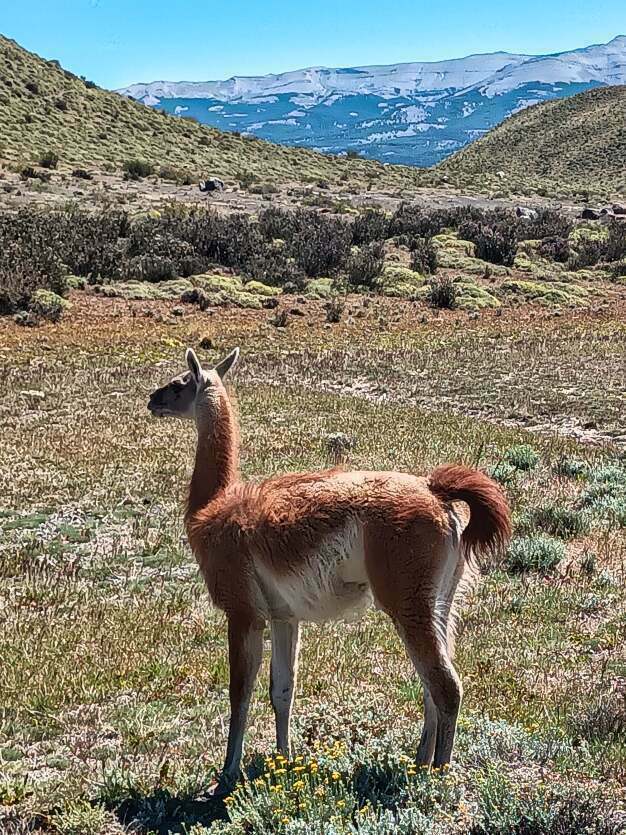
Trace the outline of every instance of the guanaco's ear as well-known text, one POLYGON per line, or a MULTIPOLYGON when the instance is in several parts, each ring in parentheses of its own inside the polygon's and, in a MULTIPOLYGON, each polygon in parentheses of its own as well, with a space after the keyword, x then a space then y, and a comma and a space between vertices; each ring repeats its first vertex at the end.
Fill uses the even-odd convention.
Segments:
POLYGON ((187 364, 196 383, 198 386, 202 381, 202 369, 199 361, 195 353, 192 348, 188 348, 186 352, 186 358, 187 364))
POLYGON ((237 347, 215 366, 215 370, 219 375, 222 379, 236 363, 239 357, 240 349, 237 347))

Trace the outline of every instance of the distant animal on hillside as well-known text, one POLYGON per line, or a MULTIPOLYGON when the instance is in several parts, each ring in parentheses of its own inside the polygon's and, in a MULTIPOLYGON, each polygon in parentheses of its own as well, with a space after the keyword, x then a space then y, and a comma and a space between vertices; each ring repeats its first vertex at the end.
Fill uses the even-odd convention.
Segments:
POLYGON ((373 602, 390 616, 423 683, 425 720, 416 758, 419 764, 440 767, 450 763, 462 693, 461 681, 453 665, 455 619, 464 590, 474 575, 474 558, 503 546, 511 533, 510 511, 501 488, 483 473, 461 465, 444 465, 425 477, 397 472, 332 470, 282 475, 260 483, 243 482, 238 475, 239 453, 238 426, 222 380, 239 358, 237 348, 212 369, 204 369, 191 348, 186 355, 188 369, 152 393, 147 406, 153 415, 193 419, 197 430, 197 445, 185 516, 188 537, 214 604, 226 613, 228 624, 231 717, 223 772, 213 795, 229 793, 238 778, 249 703, 262 656, 264 626, 271 625, 271 699, 275 713, 277 748, 290 757, 290 723, 298 655, 300 622, 340 619, 364 609, 373 602))
POLYGON ((223 181, 218 178, 211 178, 203 181, 199 183, 199 190, 202 192, 207 192, 224 191, 225 186, 223 181))

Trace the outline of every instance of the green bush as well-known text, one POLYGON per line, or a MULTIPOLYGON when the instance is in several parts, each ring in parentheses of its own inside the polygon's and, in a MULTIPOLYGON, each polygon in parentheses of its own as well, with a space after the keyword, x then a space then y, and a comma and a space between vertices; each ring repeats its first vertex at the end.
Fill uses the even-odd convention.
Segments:
POLYGON ((550 504, 534 508, 531 512, 531 517, 534 527, 546 533, 560 538, 567 539, 586 534, 590 527, 590 519, 588 514, 579 509, 573 509, 557 505, 550 504))
POLYGON ((457 307, 457 295, 458 291, 453 279, 447 276, 436 278, 432 278, 430 282, 427 297, 428 304, 433 308, 442 309, 453 309, 457 307))
POLYGON ((150 163, 144 160, 136 159, 132 159, 124 162, 123 166, 124 176, 125 179, 135 181, 143 178, 149 176, 154 173, 154 166, 150 163))
POLYGON ((560 562, 565 557, 565 546, 560 540, 545 536, 529 536, 514 539, 509 546, 506 557, 506 567, 512 573, 538 572, 544 574, 550 573, 560 562))
POLYGON ((63 315, 71 306, 69 302, 59 295, 49 290, 39 289, 34 292, 31 299, 29 307, 32 314, 37 318, 55 322, 59 321, 63 315))
POLYGON ((423 275, 427 275, 434 274, 437 270, 438 265, 437 252, 430 237, 419 237, 411 240, 410 244, 411 254, 411 260, 410 265, 411 269, 423 275))
POLYGON ((522 444, 511 447, 504 452, 504 461, 521 471, 528 471, 536 467, 539 461, 539 455, 530 445, 522 444))
POLYGON ((376 279, 382 272, 384 265, 384 251, 383 244, 379 242, 364 245, 360 248, 355 248, 350 255, 347 264, 348 281, 354 287, 364 287, 370 289, 374 287, 376 279))
POLYGON ((353 223, 352 228, 353 244, 360 245, 384 240, 387 238, 389 227, 389 219, 387 215, 383 210, 377 209, 366 209, 358 214, 353 223))
POLYGON ((39 159, 39 165, 45 168, 50 169, 56 169, 60 159, 58 154, 54 151, 48 149, 39 159))
POLYGON ((553 466, 553 472, 557 475, 569 478, 582 478, 587 476, 589 471, 589 465, 585 461, 578 459, 562 458, 553 466))

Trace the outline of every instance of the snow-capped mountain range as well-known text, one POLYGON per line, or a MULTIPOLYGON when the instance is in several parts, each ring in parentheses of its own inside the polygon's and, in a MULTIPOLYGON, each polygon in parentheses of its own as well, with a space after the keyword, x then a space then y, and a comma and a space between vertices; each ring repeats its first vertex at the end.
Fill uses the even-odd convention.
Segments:
POLYGON ((220 129, 248 133, 279 143, 306 147, 337 154, 352 150, 383 161, 424 166, 434 164, 495 126, 506 117, 530 105, 549 99, 568 96, 596 86, 626 84, 626 36, 619 36, 608 43, 551 55, 533 56, 501 52, 444 61, 333 69, 318 67, 257 77, 234 77, 224 81, 192 82, 159 81, 132 85, 118 92, 177 115, 195 118, 220 129))

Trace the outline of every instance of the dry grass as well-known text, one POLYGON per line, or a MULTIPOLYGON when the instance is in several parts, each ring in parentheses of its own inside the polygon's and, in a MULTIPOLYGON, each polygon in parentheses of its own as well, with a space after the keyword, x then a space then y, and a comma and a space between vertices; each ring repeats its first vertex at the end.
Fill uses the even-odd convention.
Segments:
MULTIPOLYGON (((66 321, 28 332, 0 322, 0 399, 4 432, 0 441, 1 629, 0 819, 8 833, 45 823, 61 835, 131 831, 181 831, 182 820, 209 819, 217 810, 196 804, 221 761, 227 713, 227 666, 223 617, 210 607, 182 534, 181 503, 192 455, 192 431, 178 422, 151 420, 145 408, 147 393, 181 364, 182 347, 209 332, 219 351, 241 343, 245 360, 236 380, 244 441, 243 471, 249 478, 328 464, 327 434, 340 431, 357 438, 350 465, 423 471, 447 459, 496 466, 514 444, 531 444, 541 457, 537 467, 512 474, 508 486, 517 516, 545 502, 574 502, 584 483, 553 474, 562 457, 583 459, 592 467, 618 461, 616 449, 592 447, 564 437, 504 426, 504 416, 516 402, 545 419, 582 421, 589 413, 606 433, 616 424, 615 401, 600 393, 618 389, 624 331, 613 318, 570 313, 555 322, 550 316, 471 319, 453 312, 420 324, 411 307, 380 302, 364 318, 326 328, 323 306, 309 302, 305 319, 280 332, 266 324, 267 312, 227 310, 169 320, 168 303, 86 299, 77 294, 66 321), (554 393, 556 369, 573 394, 554 393)), ((348 804, 366 802, 351 783, 359 770, 391 756, 386 794, 410 816, 434 803, 431 819, 448 821, 446 831, 466 831, 457 791, 482 808, 495 789, 485 762, 490 761, 520 792, 548 773, 550 785, 565 789, 582 781, 605 797, 605 814, 617 808, 623 769, 623 715, 619 694, 625 543, 623 529, 599 516, 589 532, 566 542, 566 559, 549 575, 508 575, 501 564, 489 566, 463 624, 458 657, 466 692, 454 792, 443 801, 433 783, 405 801, 406 766, 396 757, 412 754, 420 722, 419 690, 395 633, 383 615, 372 612, 356 624, 306 628, 297 706, 297 750, 310 757, 316 740, 341 739, 346 750, 332 761, 348 804), (610 706, 614 720, 600 723, 610 706)), ((273 746, 265 667, 252 709, 248 766, 254 752, 269 753, 273 746)), ((244 797, 232 811, 234 832, 250 810, 244 797)))

